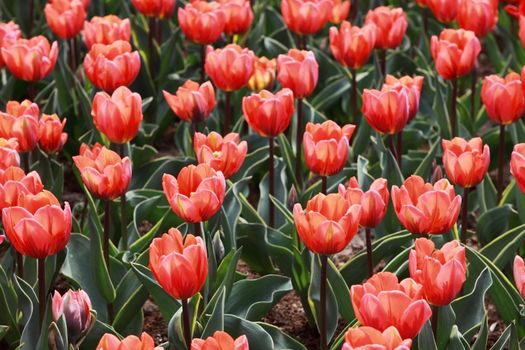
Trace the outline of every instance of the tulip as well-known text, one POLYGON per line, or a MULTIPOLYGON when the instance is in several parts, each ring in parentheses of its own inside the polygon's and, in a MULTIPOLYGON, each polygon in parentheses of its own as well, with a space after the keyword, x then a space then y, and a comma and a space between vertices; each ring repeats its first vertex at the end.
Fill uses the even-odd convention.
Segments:
POLYGON ((416 115, 419 109, 420 97, 423 84, 424 78, 423 76, 418 76, 412 77, 408 76, 404 76, 398 79, 391 75, 387 75, 385 79, 385 84, 382 86, 392 89, 401 90, 405 89, 407 91, 409 102, 409 121, 413 119, 416 115))
POLYGON ((295 33, 301 35, 311 35, 316 33, 322 29, 328 21, 331 16, 332 6, 332 0, 283 0, 281 3, 281 13, 285 23, 290 30, 295 33))
POLYGON ((38 117, 35 118, 33 115, 29 114, 14 115, 9 113, 9 108, 7 108, 7 113, 0 112, 0 137, 7 138, 15 138, 18 143, 18 150, 21 152, 31 152, 36 146, 39 139, 39 126, 38 117))
POLYGON ((253 13, 250 4, 250 0, 219 0, 221 7, 224 12, 225 16, 225 21, 224 32, 229 35, 242 34, 248 31, 253 21, 253 13))
POLYGON ((190 41, 203 45, 210 44, 216 41, 224 30, 225 22, 225 15, 224 11, 219 3, 214 1, 209 2, 197 0, 197 1, 187 3, 184 8, 178 8, 178 19, 182 31, 190 41))
POLYGON ((412 339, 403 339, 396 328, 392 326, 388 327, 382 333, 374 328, 365 326, 362 326, 357 328, 350 328, 345 334, 345 342, 341 350, 410 350, 412 343, 412 339))
POLYGON ((521 143, 514 146, 513 151, 511 155, 510 166, 510 171, 512 175, 513 175, 520 190, 525 193, 525 143, 521 143))
MULTIPOLYGON (((80 0, 80 1, 83 5, 84 6, 84 10, 87 12, 89 8, 90 4, 90 0, 80 0)), ((52 3, 56 0, 50 0, 47 2, 52 3)))
POLYGON ((18 152, 18 142, 16 138, 4 138, 0 137, 0 170, 4 170, 10 167, 20 167, 20 158, 18 152))
POLYGON ((16 101, 11 101, 7 102, 6 109, 6 113, 16 117, 19 117, 23 115, 29 115, 38 120, 40 112, 38 105, 26 99, 20 103, 16 101))
POLYGON ((444 244, 440 250, 435 249, 434 243, 430 239, 420 238, 415 241, 414 249, 410 250, 409 261, 409 270, 412 278, 423 286, 423 293, 426 299, 431 305, 442 306, 450 304, 460 291, 466 279, 466 263, 465 248, 456 241, 452 241, 444 244))
POLYGON ((131 2, 136 9, 144 15, 148 17, 156 17, 162 19, 171 17, 175 8, 176 4, 176 0, 131 0, 131 2))
POLYGON ((356 317, 361 325, 372 327, 382 332, 392 326, 398 330, 402 339, 411 339, 415 337, 430 317, 432 313, 429 305, 423 298, 423 287, 412 279, 408 278, 398 282, 398 278, 395 274, 388 272, 381 272, 376 274, 369 279, 363 285, 353 285, 351 288, 351 300, 356 317))
MULTIPOLYGON (((525 16, 521 15, 519 18, 519 30, 518 35, 523 46, 525 47, 525 16)), ((1 63, 0 65, 1 67, 1 63)))
POLYGON ((225 190, 225 179, 222 171, 216 171, 207 164, 200 164, 198 165, 189 165, 181 170, 176 178, 169 174, 164 174, 162 182, 164 192, 173 211, 182 219, 187 222, 194 223, 198 223, 209 220, 220 208, 224 200, 225 190))
POLYGON ((208 81, 200 85, 192 80, 188 80, 180 87, 179 87, 175 95, 163 90, 164 97, 172 111, 181 119, 187 122, 196 124, 206 120, 216 104, 215 96, 215 92, 211 83, 208 81))
POLYGON ((134 81, 138 74, 140 69, 140 59, 138 51, 133 51, 129 42, 118 40, 109 45, 98 44, 94 44, 84 59, 84 67, 86 75, 93 85, 109 93, 121 86, 128 86, 134 81))
MULTIPOLYGON (((36 195, 43 192, 43 185, 37 172, 33 171, 26 175, 22 169, 17 167, 10 167, 4 170, 0 170, 0 210, 4 208, 15 206, 23 206, 19 204, 20 200, 24 201, 23 195, 32 194, 36 195)), ((34 213, 37 210, 32 210, 30 206, 25 206, 30 212, 34 213)))
POLYGON ((365 89, 363 93, 363 102, 362 111, 369 125, 378 132, 391 135, 398 132, 403 129, 408 121, 410 109, 409 101, 409 97, 406 89, 397 90, 391 89, 387 86, 382 88, 382 90, 375 90, 365 89))
POLYGON ((131 33, 131 25, 129 19, 121 19, 114 15, 108 15, 103 17, 94 16, 89 22, 85 22, 83 30, 83 40, 89 51, 94 44, 108 45, 118 40, 130 41, 131 33))
POLYGON ((73 160, 80 172, 82 180, 87 187, 96 197, 106 200, 113 200, 124 194, 129 186, 131 179, 131 163, 128 157, 122 159, 118 154, 97 143, 91 149, 87 144, 82 144, 80 150, 80 155, 73 157, 73 160))
POLYGON ((346 20, 350 11, 351 6, 351 2, 347 0, 332 0, 332 9, 331 14, 329 20, 330 23, 335 24, 339 24, 345 20, 346 20))
POLYGON ((485 36, 494 29, 498 21, 498 1, 492 0, 459 0, 459 4, 457 16, 457 21, 460 28, 473 31, 479 39, 485 36))
POLYGON ((247 336, 243 335, 234 340, 228 333, 221 331, 216 331, 214 334, 206 339, 193 339, 191 345, 191 350, 213 350, 249 350, 249 346, 247 336))
MULTIPOLYGON (((20 30, 18 26, 15 22, 11 21, 10 22, 4 23, 0 22, 0 48, 9 46, 11 42, 18 40, 21 36, 20 30)), ((0 52, 0 69, 4 67, 4 62, 2 58, 1 51, 0 52)))
POLYGON ((296 98, 302 99, 310 95, 313 91, 317 84, 319 71, 319 67, 314 54, 312 51, 303 51, 295 49, 290 49, 286 55, 282 54, 277 57, 277 68, 278 72, 277 77, 283 88, 288 88, 292 90, 296 98))
POLYGON ((401 43, 405 34, 408 24, 406 15, 402 8, 392 8, 385 6, 381 6, 367 12, 365 20, 365 24, 374 24, 376 27, 376 33, 375 48, 382 49, 393 49, 399 46, 401 43))
POLYGON ((52 192, 46 190, 42 190, 41 192, 34 194, 29 191, 28 192, 22 191, 19 192, 18 198, 16 206, 22 207, 28 211, 32 214, 36 213, 37 210, 44 206, 48 205, 52 205, 61 206, 58 200, 52 192))
POLYGON ((114 91, 111 96, 105 92, 99 92, 94 96, 91 113, 95 127, 108 138, 111 142, 119 144, 124 144, 132 140, 137 133, 143 118, 142 109, 142 97, 137 93, 132 93, 126 86, 121 86, 114 91))
POLYGON ((453 22, 456 18, 458 10, 458 0, 425 0, 426 5, 428 6, 436 18, 437 19, 442 22, 447 23, 453 22))
POLYGON ((85 336, 91 328, 94 323, 94 319, 91 313, 92 308, 90 299, 87 293, 82 290, 75 291, 70 289, 63 296, 56 290, 52 298, 52 316, 54 321, 57 322, 63 315, 67 328, 68 341, 73 344, 77 344, 79 340, 85 336))
POLYGON ((247 153, 247 141, 239 142, 239 135, 236 133, 231 133, 224 136, 224 138, 219 134, 213 131, 208 135, 196 132, 194 136, 194 149, 199 163, 204 163, 217 171, 221 171, 226 179, 230 178, 239 170, 243 163, 247 153))
POLYGON ((423 179, 416 175, 411 175, 403 184, 400 188, 396 186, 392 186, 392 201, 398 218, 405 228, 413 234, 442 234, 450 231, 456 222, 458 217, 461 205, 461 196, 455 195, 454 188, 445 178, 438 181, 433 185, 429 183, 425 183, 423 179))
POLYGON ((276 73, 277 63, 276 59, 269 59, 265 57, 254 57, 254 70, 252 75, 249 80, 248 85, 249 89, 255 92, 259 92, 264 89, 268 89, 274 84, 276 73))
POLYGON ((97 345, 96 350, 160 350, 164 348, 160 347, 155 347, 154 341, 152 337, 144 331, 139 338, 135 335, 131 335, 121 340, 113 334, 108 333, 104 334, 97 345))
POLYGON ((58 56, 58 46, 56 42, 50 43, 44 36, 37 36, 29 39, 18 39, 9 43, 9 44, 1 47, 1 53, 3 61, 10 72, 18 79, 30 82, 36 82, 46 77, 54 69, 58 56))
POLYGON ((516 256, 514 260, 513 269, 514 279, 517 289, 524 299, 525 297, 525 265, 523 260, 520 256, 516 256))
POLYGON ((472 188, 479 184, 483 179, 488 169, 490 162, 490 152, 488 144, 483 146, 481 138, 477 137, 467 141, 461 138, 455 138, 450 141, 446 140, 442 140, 443 153, 443 162, 446 172, 448 178, 455 184, 465 188, 472 188))
POLYGON ((0 235, 0 246, 5 240, 5 235, 0 235))
POLYGON ((84 4, 79 0, 54 0, 51 2, 45 5, 44 12, 48 25, 53 32, 62 39, 69 39, 74 37, 79 34, 82 29, 86 16, 86 12, 84 8, 84 4))
POLYGON ((60 121, 60 118, 55 114, 51 115, 43 114, 39 122, 39 145, 42 150, 49 155, 57 152, 61 150, 66 142, 68 137, 67 133, 62 132, 64 127, 66 123, 66 119, 60 121))

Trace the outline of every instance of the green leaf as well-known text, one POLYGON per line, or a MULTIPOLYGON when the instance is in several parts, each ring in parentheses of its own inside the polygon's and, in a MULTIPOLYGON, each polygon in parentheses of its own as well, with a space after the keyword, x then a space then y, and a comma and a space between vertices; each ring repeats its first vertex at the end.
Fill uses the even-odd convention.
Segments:
POLYGON ((519 223, 519 219, 517 214, 510 205, 505 205, 500 207, 494 207, 488 210, 479 217, 477 225, 477 236, 482 246, 487 244, 511 228, 519 223))
POLYGON ((414 175, 417 175, 425 179, 429 176, 432 169, 432 164, 433 162, 436 158, 437 149, 441 142, 442 141, 438 138, 432 145, 426 156, 417 168, 414 173, 414 175))
MULTIPOLYGON (((497 192, 495 187, 488 173, 485 177, 480 186, 478 186, 478 197, 480 208, 481 213, 484 213, 490 209, 497 206, 497 192)), ((479 230, 479 224, 478 227, 479 230)))
POLYGON ((274 345, 273 350, 306 350, 306 347, 285 333, 277 327, 267 323, 257 322, 257 324, 263 328, 271 337, 273 341, 274 345))
POLYGON ((488 317, 486 312, 482 323, 481 326, 480 332, 479 332, 476 340, 473 345, 472 344, 471 350, 484 350, 487 348, 488 336, 489 329, 488 324, 488 317))
POLYGON ((498 268, 503 269, 507 264, 511 262, 517 250, 522 246, 525 241, 525 225, 521 225, 499 235, 484 247, 480 249, 480 253, 492 261, 498 268))
POLYGON ((226 314, 224 317, 224 330, 233 337, 236 338, 242 335, 246 336, 248 340, 250 350, 263 350, 274 349, 274 344, 272 339, 268 333, 258 324, 233 315, 226 314))
POLYGON ((219 293, 218 301, 216 302, 212 312, 207 319, 206 325, 203 332, 201 337, 204 339, 210 336, 212 336, 215 331, 222 331, 224 328, 225 301, 225 296, 226 288, 222 287, 223 288, 217 291, 218 295, 219 293))
POLYGON ((438 349, 434 339, 434 337, 430 323, 431 322, 427 322, 423 327, 417 337, 417 343, 419 350, 436 350, 438 349))
POLYGON ((142 315, 142 308, 149 295, 148 291, 146 289, 137 278, 133 271, 129 270, 116 288, 116 298, 114 302, 114 309, 118 310, 114 318, 112 325, 117 332, 124 333, 126 328, 135 318, 138 314, 142 315))
MULTIPOLYGON (((453 326, 456 322, 456 315, 454 311, 449 304, 445 306, 442 306, 437 308, 438 316, 437 335, 436 340, 438 349, 445 349, 450 340, 452 330, 453 326)), ((433 311, 434 313, 436 309, 434 307, 433 311)))
POLYGON ((514 350, 518 350, 520 349, 516 327, 514 323, 511 323, 505 330, 494 344, 489 350, 501 350, 505 349, 514 350))

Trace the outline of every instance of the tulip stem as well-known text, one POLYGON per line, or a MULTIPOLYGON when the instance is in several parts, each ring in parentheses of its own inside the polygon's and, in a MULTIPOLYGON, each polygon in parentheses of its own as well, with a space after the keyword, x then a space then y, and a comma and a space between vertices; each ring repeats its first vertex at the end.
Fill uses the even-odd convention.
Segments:
POLYGON ((326 350, 327 348, 326 320, 326 297, 327 277, 327 273, 328 257, 325 255, 320 255, 321 264, 320 287, 320 313, 319 317, 320 339, 320 350, 326 350))
POLYGON ((394 143, 394 136, 395 135, 392 134, 388 135, 389 147, 392 154, 396 160, 397 161, 398 161, 398 157, 395 144, 394 143))
POLYGON ((322 193, 326 195, 327 193, 327 176, 321 176, 321 180, 322 190, 321 188, 322 193))
POLYGON ((201 223, 199 222, 195 223, 194 224, 194 232, 195 236, 200 236, 198 237, 202 236, 201 223))
POLYGON ((81 231, 84 225, 85 219, 85 218, 87 214, 88 206, 88 200, 87 196, 84 196, 83 206, 80 219, 80 229, 81 231))
POLYGON ((397 133, 397 151, 396 149, 397 159, 398 165, 401 171, 402 165, 402 140, 403 132, 402 130, 397 133))
POLYGON ((368 263, 369 277, 372 277, 374 272, 373 271, 374 266, 373 261, 373 255, 372 244, 371 239, 372 241, 371 233, 371 229, 369 228, 365 228, 366 241, 367 253, 368 263))
POLYGON ((226 90, 225 95, 225 111, 224 128, 223 132, 226 136, 230 131, 232 119, 231 112, 231 92, 226 90))
POLYGON ((452 85, 452 90, 450 114, 450 121, 451 125, 452 137, 456 137, 457 135, 457 103, 458 89, 458 85, 457 78, 451 81, 452 85))
POLYGON ((474 66, 471 73, 471 90, 470 103, 470 107, 471 121, 474 122, 476 118, 475 108, 476 92, 476 87, 478 78, 477 73, 477 64, 474 64, 474 66))
POLYGON ((181 300, 182 307, 183 325, 183 332, 186 345, 187 349, 190 350, 191 348, 191 328, 189 310, 188 303, 186 299, 182 299, 184 300, 181 300))
MULTIPOLYGON (((126 194, 125 192, 121 195, 120 199, 120 203, 121 225, 121 239, 123 243, 123 246, 124 250, 128 250, 128 234, 127 227, 126 198, 126 194)), ((119 147, 119 151, 121 158, 124 158, 125 154, 125 144, 120 144, 119 147)))
POLYGON ((204 83, 205 79, 206 72, 205 71, 206 50, 206 49, 205 45, 201 45, 200 48, 201 67, 201 83, 204 83))
POLYGON ((26 174, 30 172, 30 167, 29 152, 23 152, 22 154, 22 158, 24 169, 24 170, 26 173, 26 174))
POLYGON ((302 186, 301 165, 301 152, 303 136, 302 128, 303 120, 303 100, 298 98, 297 103, 297 120, 296 143, 296 151, 295 168, 295 172, 299 186, 302 186))
POLYGON ((38 286, 39 290, 38 294, 39 296, 39 323, 41 329, 42 327, 44 317, 46 305, 46 279, 45 262, 45 258, 39 258, 38 261, 38 286))
POLYGON ((351 112, 352 114, 351 119, 351 123, 352 123, 358 126, 357 97, 357 83, 356 70, 353 68, 350 69, 351 73, 352 82, 351 85, 351 112))
POLYGON ((150 17, 149 20, 148 44, 148 50, 149 56, 148 54, 149 71, 152 78, 152 80, 154 76, 155 62, 155 53, 154 40, 157 33, 157 19, 154 17, 150 17))
POLYGON ((428 37, 428 12, 426 8, 423 8, 422 11, 422 18, 424 34, 428 37))
POLYGON ((17 270, 18 278, 19 276, 22 280, 24 277, 24 260, 23 255, 15 250, 14 251, 15 256, 16 254, 16 260, 17 270))
POLYGON ((68 41, 69 47, 69 53, 70 63, 69 61, 71 71, 74 73, 75 73, 77 67, 76 58, 76 38, 72 38, 68 41))
POLYGON ((498 166, 498 189, 497 196, 498 204, 502 197, 504 183, 503 185, 504 156, 505 154, 504 147, 505 149, 505 125, 501 123, 500 127, 499 140, 499 146, 498 153, 499 151, 498 166))
MULTIPOLYGON (((274 171, 275 173, 274 164, 274 138, 270 136, 269 141, 269 195, 274 197, 274 171)), ((273 228, 274 226, 274 203, 269 196, 269 226, 273 228)))
MULTIPOLYGON (((111 201, 107 200, 105 203, 104 226, 103 254, 105 264, 109 275, 110 275, 110 261, 109 254, 110 232, 110 226, 111 222, 110 218, 111 212, 111 201)), ((111 324, 113 320, 113 306, 111 303, 107 303, 107 308, 109 324, 111 324)))
POLYGON ((379 53, 381 69, 381 72, 384 79, 386 76, 386 49, 381 49, 379 53))
POLYGON ((463 202, 462 213, 461 226, 461 243, 466 244, 467 235, 468 209, 468 197, 470 192, 470 188, 469 187, 465 188, 464 187, 463 202))
POLYGON ((431 324, 434 336, 435 336, 435 339, 437 339, 438 321, 439 317, 439 307, 437 306, 432 305, 431 307, 432 309, 431 324))
MULTIPOLYGON (((34 0, 29 0, 29 20, 28 37, 29 37, 33 36, 31 34, 33 29, 34 15, 34 0)), ((20 5, 24 6, 22 1, 20 5)), ((25 9, 23 7, 22 12, 23 13, 25 9)))

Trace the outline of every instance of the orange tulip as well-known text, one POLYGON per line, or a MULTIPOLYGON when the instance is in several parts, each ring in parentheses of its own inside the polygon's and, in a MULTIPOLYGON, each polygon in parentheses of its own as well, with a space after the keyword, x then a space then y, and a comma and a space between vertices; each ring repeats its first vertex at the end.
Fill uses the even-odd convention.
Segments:
POLYGON ((181 232, 175 228, 171 228, 168 232, 153 240, 150 246, 149 255, 149 267, 155 278, 166 292, 176 299, 181 300, 189 299, 198 293, 203 287, 207 277, 208 269, 208 263, 206 253, 206 246, 201 238, 188 234, 183 238, 181 232))
POLYGON ((438 181, 433 185, 429 183, 425 183, 421 177, 412 174, 403 184, 400 188, 396 186, 392 186, 392 201, 398 218, 405 228, 413 234, 442 234, 450 231, 456 222, 458 217, 461 205, 461 196, 455 196, 454 188, 445 178, 438 181))
POLYGON ((343 184, 339 184, 338 192, 352 205, 357 204, 361 205, 361 211, 360 226, 367 228, 374 228, 381 222, 385 215, 388 208, 389 196, 387 185, 387 180, 382 178, 376 179, 371 185, 368 191, 364 191, 360 189, 356 178, 352 177, 349 181, 346 189, 343 184))
POLYGON ((209 2, 196 0, 196 1, 187 3, 184 8, 178 8, 178 19, 182 31, 190 41, 203 45, 210 44, 216 41, 224 30, 225 22, 226 17, 224 11, 219 3, 214 1, 209 2))
POLYGON ((432 312, 429 305, 423 298, 423 290, 421 285, 409 278, 405 279, 400 282, 395 274, 388 272, 380 272, 371 277, 368 281, 361 285, 353 285, 351 288, 351 300, 355 314, 361 325, 372 327, 382 332, 392 326, 398 330, 402 339, 413 338, 417 335, 423 326, 431 316, 432 312))
POLYGON ((355 235, 359 227, 359 222, 361 214, 361 206, 357 204, 351 205, 344 197, 337 193, 325 195, 320 193, 308 201, 305 210, 303 210, 300 203, 294 204, 293 213, 296 228, 299 236, 306 246, 313 252, 319 254, 328 255, 337 253, 343 250, 349 243, 355 235))
POLYGON ((376 35, 375 48, 382 49, 393 49, 399 46, 401 43, 405 34, 408 24, 406 15, 402 8, 392 8, 385 6, 381 6, 369 11, 366 16, 365 24, 374 24, 376 27, 376 35))
POLYGON ((255 57, 254 53, 250 50, 235 44, 229 44, 223 48, 213 50, 212 46, 208 46, 205 64, 205 72, 209 75, 215 86, 224 91, 233 91, 238 90, 246 86, 254 70, 254 66, 253 62, 255 57))
POLYGON ((347 18, 350 11, 351 6, 351 2, 347 0, 332 0, 332 7, 331 16, 330 14, 329 22, 333 24, 339 24, 347 18))
POLYGON ((266 137, 273 137, 277 136, 286 130, 292 117, 294 110, 294 100, 292 90, 285 88, 274 94, 266 90, 264 90, 259 93, 253 93, 249 96, 243 97, 242 104, 242 108, 244 116, 249 126, 259 134, 266 137))
POLYGON ((23 115, 29 115, 37 119, 39 118, 40 112, 38 105, 26 99, 20 103, 21 102, 15 101, 9 101, 6 106, 6 113, 7 113, 16 117, 19 117, 23 115))
POLYGON ((290 30, 295 33, 301 35, 311 35, 316 33, 322 29, 328 21, 331 16, 332 6, 332 0, 283 0, 281 3, 281 13, 285 23, 290 30))
POLYGON ((511 153, 510 170, 511 174, 513 175, 520 190, 525 193, 525 143, 515 144, 512 154, 511 153))
MULTIPOLYGON (((90 0, 80 0, 80 1, 83 5, 84 6, 84 10, 87 12, 89 8, 90 4, 90 0)), ((48 0, 49 3, 52 3, 56 0, 48 0)))
POLYGON ((443 162, 446 172, 448 178, 455 184, 465 188, 475 187, 482 181, 488 169, 490 162, 490 152, 488 144, 483 146, 482 139, 478 137, 472 139, 468 141, 464 139, 456 137, 450 141, 446 140, 442 140, 443 153, 443 162))
POLYGON ((329 33, 330 45, 330 49, 335 59, 343 66, 355 69, 362 67, 368 60, 376 42, 376 30, 375 26, 370 24, 365 25, 361 28, 351 25, 350 22, 343 21, 340 26, 339 30, 335 27, 331 27, 329 33))
POLYGON ((45 5, 44 12, 48 25, 53 32, 62 39, 69 39, 74 37, 79 34, 82 29, 86 16, 84 5, 80 0, 54 0, 51 2, 45 5))
MULTIPOLYGON (((12 21, 5 23, 0 22, 0 48, 9 46, 11 42, 18 40, 21 36, 20 30, 17 24, 12 21)), ((2 58, 1 51, 0 52, 0 69, 4 67, 4 62, 2 58)))
MULTIPOLYGON (((19 201, 22 195, 31 194, 36 195, 43 192, 43 185, 37 172, 33 171, 26 175, 22 169, 17 167, 10 167, 5 170, 0 170, 0 209, 13 206, 19 206, 19 201)), ((30 209, 28 206, 26 209, 30 209)))
POLYGON ((200 85, 198 83, 188 79, 181 87, 179 87, 175 95, 163 90, 164 97, 172 110, 178 117, 187 122, 201 122, 207 119, 216 104, 215 96, 215 92, 211 83, 208 81, 200 85))
POLYGON ((415 247, 410 251, 409 260, 409 270, 412 278, 423 286, 423 293, 426 299, 430 304, 440 306, 447 305, 451 303, 460 291, 466 279, 467 268, 466 263, 465 249, 455 240, 444 244, 442 248, 438 250, 430 239, 420 238, 415 241, 415 247))
POLYGON ((341 128, 334 121, 328 120, 321 124, 314 124, 310 122, 307 123, 303 138, 304 152, 306 163, 309 169, 313 172, 321 176, 329 176, 334 175, 340 172, 348 160, 349 145, 349 141, 355 129, 355 125, 347 124, 341 128))
POLYGON ((104 92, 98 92, 95 96, 93 101, 91 113, 95 127, 108 138, 111 142, 119 144, 124 144, 132 140, 136 135, 143 117, 142 108, 142 97, 137 93, 132 93, 126 86, 121 86, 114 91, 111 96, 104 92))
POLYGON ((220 208, 224 200, 225 190, 225 179, 222 171, 216 171, 207 164, 202 163, 196 166, 192 165, 186 166, 181 170, 176 178, 169 174, 164 174, 162 183, 164 192, 173 211, 182 219, 187 222, 196 223, 206 221, 212 217, 220 208))
POLYGON ((57 322, 63 315, 67 328, 67 332, 68 340, 73 344, 77 344, 78 340, 87 334, 91 328, 95 321, 95 320, 91 313, 92 307, 90 299, 87 293, 82 290, 72 290, 70 289, 62 295, 57 291, 55 290, 52 299, 52 313, 53 321, 57 322))
POLYGON ((408 76, 404 76, 398 79, 391 75, 387 75, 385 79, 385 83, 383 86, 391 89, 402 90, 406 90, 408 95, 409 103, 409 114, 408 121, 412 120, 416 115, 419 109, 420 97, 423 84, 424 78, 423 76, 418 76, 412 77, 408 76))
POLYGON ((410 350, 412 343, 412 339, 403 339, 396 328, 392 326, 389 327, 382 332, 379 331, 374 328, 365 326, 361 326, 357 328, 350 328, 345 334, 345 342, 341 350, 410 350))
POLYGON ((512 72, 503 78, 493 75, 485 77, 481 92, 481 99, 485 107, 488 116, 494 123, 506 125, 513 123, 522 117, 525 107, 525 96, 520 76, 516 73, 512 72))
POLYGON ((445 79, 450 80, 458 78, 467 74, 471 71, 481 50, 481 45, 478 38, 475 36, 474 32, 461 29, 456 30, 452 29, 445 29, 440 33, 439 38, 432 35, 430 48, 432 56, 434 60, 437 72, 445 79))
POLYGON ((108 333, 104 334, 97 345, 96 350, 160 350, 164 348, 160 347, 156 347, 153 339, 150 335, 143 331, 139 339, 136 335, 131 335, 121 340, 116 336, 112 334, 108 333))
POLYGON ((519 292, 522 296, 524 299, 525 297, 525 265, 523 260, 520 256, 516 256, 514 260, 513 268, 513 272, 515 284, 519 292))
POLYGON ((51 115, 43 114, 39 122, 39 146, 44 152, 48 154, 52 154, 57 152, 61 150, 66 142, 68 137, 67 133, 63 132, 63 129, 66 123, 66 119, 60 121, 60 118, 55 114, 51 115))
POLYGON ((24 39, 20 38, 15 41, 9 41, 8 45, 2 45, 1 50, 2 59, 9 71, 18 79, 30 82, 36 82, 46 77, 54 69, 58 56, 58 46, 56 42, 50 43, 44 36, 37 36, 29 39, 24 39))
POLYGON ((254 69, 253 73, 248 82, 248 86, 253 92, 258 92, 264 89, 268 89, 274 84, 276 73, 277 63, 276 59, 271 59, 271 60, 266 57, 254 57, 254 69))
POLYGON ((518 35, 523 46, 525 47, 525 16, 521 15, 519 18, 519 30, 518 35))
POLYGON ((32 193, 28 190, 27 192, 23 191, 19 191, 18 198, 16 206, 24 208, 32 214, 34 214, 41 208, 47 205, 53 205, 60 206, 59 202, 52 192, 44 190, 35 194, 32 193))
POLYGON ((453 22, 456 18, 458 10, 458 0, 425 0, 426 4, 430 9, 436 18, 437 19, 442 22, 447 23, 453 22))
POLYGON ((247 141, 239 142, 239 135, 236 133, 229 133, 223 137, 216 132, 212 131, 208 136, 198 132, 194 133, 194 149, 199 163, 205 163, 217 171, 221 171, 226 179, 230 178, 239 170, 243 163, 247 153, 247 141))
POLYGON ((131 2, 136 9, 144 15, 150 17, 157 17, 161 19, 167 18, 171 17, 175 8, 176 4, 176 0, 131 0, 131 2))
POLYGON ((248 31, 253 21, 253 14, 251 6, 249 0, 219 0, 219 4, 220 3, 225 15, 225 23, 224 32, 229 35, 240 34, 244 33, 248 31))
POLYGON ((22 103, 15 101, 9 101, 7 104, 5 113, 0 112, 0 137, 7 138, 16 138, 18 142, 18 150, 21 152, 28 152, 33 150, 37 145, 39 138, 39 125, 38 118, 39 110, 37 105, 25 99, 22 103))
POLYGON ((139 72, 141 63, 138 51, 133 51, 129 42, 118 40, 109 45, 98 44, 94 44, 84 59, 84 67, 86 75, 93 85, 109 93, 121 86, 129 86, 135 79, 139 72))
POLYGON ((307 51, 294 49, 290 49, 286 55, 280 54, 277 59, 277 68, 278 72, 277 77, 283 88, 287 88, 293 91, 294 96, 299 99, 309 96, 313 91, 317 85, 319 72, 319 67, 314 54, 312 51, 307 51))
POLYGON ((249 350, 249 346, 247 336, 243 335, 234 340, 228 333, 221 331, 216 331, 214 334, 206 339, 193 339, 191 345, 191 350, 249 350))
POLYGON ((18 152, 18 142, 16 138, 4 138, 0 137, 0 170, 4 170, 10 167, 20 167, 20 158, 18 152))
POLYGON ((80 155, 73 157, 73 160, 80 172, 83 182, 92 193, 99 198, 107 200, 112 200, 119 197, 126 192, 131 180, 131 163, 128 157, 122 159, 118 154, 97 143, 91 149, 87 144, 82 144, 80 150, 80 155))
POLYGON ((498 0, 459 0, 459 6, 457 16, 457 21, 460 28, 473 31, 479 39, 485 36, 494 29, 498 21, 498 0))
POLYGON ((83 39, 88 51, 95 44, 109 45, 118 40, 130 41, 131 33, 131 25, 129 19, 121 19, 114 15, 108 15, 103 17, 94 16, 89 22, 85 22, 83 30, 83 39))
POLYGON ((382 90, 376 90, 364 89, 362 97, 362 111, 366 120, 371 127, 380 133, 389 134, 394 134, 402 130, 408 122, 410 110, 409 100, 409 96, 406 89, 393 89, 388 86, 383 86, 382 90))
POLYGON ((72 222, 71 210, 68 203, 66 202, 63 210, 59 205, 45 205, 32 213, 22 207, 16 206, 2 209, 2 221, 9 241, 20 254, 34 258, 41 259, 55 254, 64 248, 68 242, 70 237, 72 222))

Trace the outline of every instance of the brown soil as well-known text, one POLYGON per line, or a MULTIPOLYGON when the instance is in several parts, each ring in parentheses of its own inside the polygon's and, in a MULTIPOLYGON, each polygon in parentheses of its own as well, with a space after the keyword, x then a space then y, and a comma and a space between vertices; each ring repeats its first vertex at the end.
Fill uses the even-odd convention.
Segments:
POLYGON ((154 340, 156 345, 160 345, 168 340, 167 331, 167 327, 168 323, 164 320, 160 311, 157 305, 152 302, 151 300, 147 300, 143 307, 144 317, 144 325, 143 330, 152 336, 154 340))

